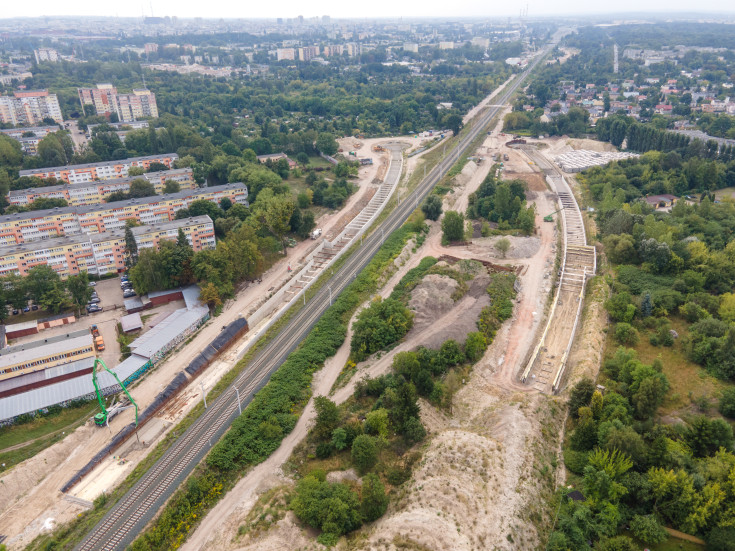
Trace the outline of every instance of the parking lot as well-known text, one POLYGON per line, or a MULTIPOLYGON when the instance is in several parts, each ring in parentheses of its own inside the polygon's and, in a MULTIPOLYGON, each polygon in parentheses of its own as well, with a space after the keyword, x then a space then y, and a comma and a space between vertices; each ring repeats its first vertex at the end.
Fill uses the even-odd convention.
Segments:
MULTIPOLYGON (((117 324, 121 317, 125 316, 123 292, 120 286, 121 282, 119 278, 97 281, 94 289, 100 299, 98 305, 103 308, 101 312, 89 313, 84 310, 75 323, 51 328, 32 335, 11 340, 11 345, 21 344, 49 337, 90 328, 92 324, 96 324, 105 343, 105 350, 98 354, 109 368, 120 364, 120 346, 117 340, 117 324)), ((159 322, 172 312, 184 306, 184 301, 175 301, 141 313, 144 324, 143 333, 159 322)), ((36 310, 22 315, 12 316, 8 319, 9 323, 19 323, 36 319, 42 319, 51 315, 45 310, 36 310)))

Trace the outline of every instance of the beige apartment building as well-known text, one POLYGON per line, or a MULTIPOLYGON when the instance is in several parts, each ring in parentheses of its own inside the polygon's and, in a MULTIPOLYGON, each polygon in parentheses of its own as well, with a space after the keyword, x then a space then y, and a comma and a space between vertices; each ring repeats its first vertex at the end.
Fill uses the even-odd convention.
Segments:
POLYGON ((171 180, 179 184, 180 191, 198 188, 193 178, 193 172, 191 168, 183 168, 149 173, 140 176, 72 184, 66 184, 21 190, 14 190, 9 193, 8 200, 11 205, 25 206, 39 198, 64 198, 70 206, 92 205, 103 203, 106 197, 118 191, 127 192, 132 181, 138 178, 143 178, 153 184, 156 191, 159 195, 163 193, 165 182, 171 180))
POLYGON ((169 169, 173 168, 173 164, 179 157, 175 152, 166 154, 130 158, 122 160, 45 168, 38 169, 20 170, 19 176, 37 177, 42 179, 53 178, 71 184, 127 177, 130 167, 139 167, 147 171, 153 162, 166 165, 169 169))
MULTIPOLYGON (((98 275, 122 272, 125 267, 125 230, 121 228, 100 233, 72 235, 39 241, 33 241, 23 244, 0 247, 0 276, 13 273, 25 276, 29 270, 38 265, 48 265, 63 278, 85 271, 91 274, 98 275)), ((205 215, 132 228, 132 232, 139 250, 146 248, 157 248, 162 240, 177 240, 179 228, 183 231, 194 251, 215 248, 214 226, 210 217, 205 215)))
POLYGON ((114 113, 121 122, 135 121, 140 118, 147 117, 158 118, 158 112, 155 94, 147 89, 134 89, 131 94, 119 94, 117 90, 111 83, 96 84, 96 88, 78 88, 78 94, 83 110, 85 106, 91 105, 95 107, 96 114, 108 117, 114 113))
POLYGON ((63 123, 63 118, 56 94, 49 94, 48 90, 22 90, 13 92, 13 96, 0 96, 0 122, 9 124, 30 126, 37 125, 42 122, 44 118, 49 118, 58 123, 63 123))
POLYGON ((225 197, 233 203, 248 205, 248 187, 242 183, 233 183, 220 186, 181 191, 177 193, 101 204, 64 207, 5 215, 0 217, 0 247, 17 245, 39 240, 82 233, 101 233, 124 228, 128 219, 132 219, 141 224, 150 225, 174 221, 177 211, 187 207, 196 200, 206 200, 218 203, 225 197))

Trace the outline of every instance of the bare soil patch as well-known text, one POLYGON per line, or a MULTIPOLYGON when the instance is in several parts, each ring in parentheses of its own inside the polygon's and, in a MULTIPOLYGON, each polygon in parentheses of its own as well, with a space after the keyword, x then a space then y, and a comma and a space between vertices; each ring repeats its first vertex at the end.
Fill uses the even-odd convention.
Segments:
POLYGON ((508 180, 519 179, 525 181, 528 185, 528 190, 534 192, 546 192, 548 189, 544 175, 540 173, 534 172, 530 173, 524 172, 504 171, 503 176, 503 180, 508 180))
POLYGON ((415 313, 414 326, 406 337, 406 341, 417 343, 413 346, 421 345, 431 348, 439 348, 444 341, 450 338, 463 343, 468 332, 477 331, 476 323, 483 308, 491 303, 486 291, 490 278, 484 271, 469 282, 469 289, 464 297, 456 303, 451 297, 458 287, 457 281, 447 276, 432 274, 425 276, 422 282, 412 291, 409 306, 415 313), (425 330, 437 323, 437 318, 459 307, 462 312, 451 324, 442 325, 440 330, 431 332, 425 330))

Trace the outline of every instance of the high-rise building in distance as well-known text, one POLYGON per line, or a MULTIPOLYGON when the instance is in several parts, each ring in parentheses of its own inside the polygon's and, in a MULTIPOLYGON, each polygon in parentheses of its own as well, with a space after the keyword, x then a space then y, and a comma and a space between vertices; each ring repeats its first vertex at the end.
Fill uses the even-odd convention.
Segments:
POLYGON ((30 126, 39 125, 45 119, 51 119, 58 123, 63 123, 63 118, 56 94, 49 94, 48 90, 30 90, 28 91, 16 91, 13 96, 0 96, 0 122, 9 124, 30 126))
POLYGON ((136 89, 130 94, 118 94, 117 90, 112 84, 107 83, 103 84, 97 84, 96 88, 78 88, 80 102, 83 108, 87 105, 94 105, 97 115, 110 117, 113 113, 117 115, 119 121, 130 122, 145 117, 158 117, 158 112, 155 94, 147 89, 136 89))

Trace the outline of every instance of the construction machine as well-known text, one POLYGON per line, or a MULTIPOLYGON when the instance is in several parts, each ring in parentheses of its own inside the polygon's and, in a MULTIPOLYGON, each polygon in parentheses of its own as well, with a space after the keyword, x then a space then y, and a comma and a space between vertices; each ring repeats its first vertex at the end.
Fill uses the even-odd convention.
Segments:
POLYGON ((553 215, 562 211, 563 209, 563 207, 551 213, 543 218, 544 222, 553 222, 553 215))
POLYGON ((109 370, 104 362, 101 358, 96 358, 94 364, 92 373, 93 383, 98 401, 102 411, 94 416, 94 421, 97 426, 106 426, 111 418, 132 406, 121 403, 113 404, 109 410, 105 407, 105 401, 98 384, 97 377, 97 367, 100 363, 106 372, 111 374, 126 394, 129 401, 135 409, 135 424, 138 425, 138 408, 137 404, 132 398, 124 384, 120 380, 115 372, 109 370))

